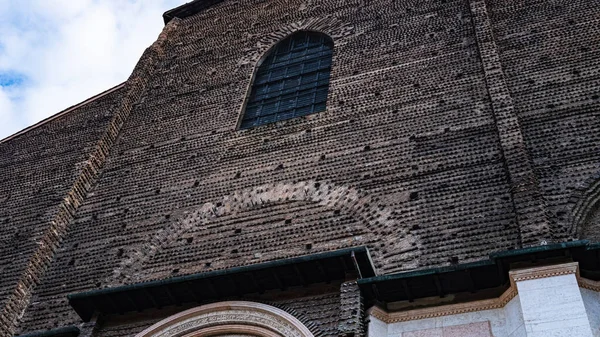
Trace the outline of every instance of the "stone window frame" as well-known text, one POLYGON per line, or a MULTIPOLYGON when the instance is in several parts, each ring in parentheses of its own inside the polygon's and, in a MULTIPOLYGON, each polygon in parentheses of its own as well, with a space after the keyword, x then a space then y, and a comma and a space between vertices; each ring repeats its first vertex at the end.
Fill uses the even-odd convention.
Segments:
MULTIPOLYGON (((334 41, 332 37, 324 32, 307 29, 299 29, 281 39, 269 48, 257 62, 247 91, 237 129, 249 129, 278 122, 325 111, 329 94, 329 88, 333 63, 334 41), (304 56, 297 57, 295 62, 290 62, 290 64, 300 63, 303 65, 313 61, 318 61, 319 65, 316 70, 310 72, 317 74, 316 80, 309 83, 302 83, 302 76, 306 76, 309 72, 305 72, 303 67, 299 74, 288 78, 287 76, 281 79, 282 87, 289 78, 299 77, 299 84, 289 88, 290 92, 280 90, 278 95, 271 97, 276 102, 277 106, 274 113, 266 114, 272 117, 271 120, 260 120, 256 123, 249 123, 248 120, 254 120, 258 117, 248 117, 248 108, 255 104, 261 108, 264 107, 264 98, 260 104, 254 101, 257 95, 256 90, 257 81, 261 80, 262 75, 271 73, 270 69, 263 67, 272 65, 264 62, 271 62, 280 48, 285 47, 285 44, 298 40, 299 36, 308 40, 317 36, 320 40, 319 52, 320 56, 309 60, 303 60, 304 56), (298 106, 298 93, 312 89, 314 92, 310 104, 298 106), (281 97, 289 94, 295 94, 295 101, 292 108, 280 110, 281 97), (325 78, 320 78, 325 72, 329 76, 325 78), (309 108, 303 112, 297 108, 309 108), (314 88, 307 87, 314 82, 314 88), (325 65, 321 68, 322 61, 326 61, 325 65)), ((291 66, 284 64, 287 70, 291 66)))

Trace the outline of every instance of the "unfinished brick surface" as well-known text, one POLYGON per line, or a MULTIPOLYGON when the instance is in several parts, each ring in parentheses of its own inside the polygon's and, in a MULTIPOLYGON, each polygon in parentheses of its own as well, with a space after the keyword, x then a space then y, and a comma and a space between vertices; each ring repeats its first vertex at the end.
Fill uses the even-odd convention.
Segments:
MULTIPOLYGON (((0 336, 5 336, 82 323, 65 298, 67 294, 236 267, 352 247, 368 246, 378 275, 480 260, 492 252, 581 238, 598 239, 598 197, 600 193, 600 2, 593 0, 514 1, 452 0, 340 0, 223 0, 189 17, 172 19, 121 87, 0 144, 0 336), (280 40, 297 30, 315 30, 329 35, 334 41, 333 63, 326 112, 243 130, 237 129, 257 62, 280 40)), ((281 291, 285 296, 258 296, 255 300, 279 305, 302 316, 315 336, 362 335, 360 295, 350 282, 309 296, 298 290, 281 291)), ((131 336, 181 308, 170 308, 155 313, 101 318, 91 331, 92 336, 131 336)))

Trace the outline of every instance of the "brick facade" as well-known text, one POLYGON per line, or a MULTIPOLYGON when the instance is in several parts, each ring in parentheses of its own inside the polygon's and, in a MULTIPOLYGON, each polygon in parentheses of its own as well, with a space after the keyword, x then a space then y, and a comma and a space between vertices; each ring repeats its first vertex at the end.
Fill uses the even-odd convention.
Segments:
MULTIPOLYGON (((3 336, 81 323, 65 298, 71 293, 228 268, 364 245, 369 247, 378 275, 476 261, 493 252, 583 237, 589 212, 596 209, 598 173, 600 169, 600 46, 598 1, 368 0, 337 1, 327 0, 222 1, 188 18, 172 18, 157 41, 145 53, 127 82, 117 89, 29 131, 0 143, 0 233, 3 239, 0 249, 0 323, 3 336), (256 64, 277 41, 298 30, 316 30, 330 35, 334 42, 333 64, 326 112, 246 130, 237 129, 256 64)), ((348 283, 339 294, 305 296, 290 289, 284 307, 301 312, 318 334, 333 336, 343 332, 364 333, 357 319, 362 309, 348 283), (348 305, 357 306, 358 313, 345 310, 348 305)), ((154 320, 141 314, 126 321, 100 317, 93 336, 128 336, 166 316, 161 312, 154 320)))

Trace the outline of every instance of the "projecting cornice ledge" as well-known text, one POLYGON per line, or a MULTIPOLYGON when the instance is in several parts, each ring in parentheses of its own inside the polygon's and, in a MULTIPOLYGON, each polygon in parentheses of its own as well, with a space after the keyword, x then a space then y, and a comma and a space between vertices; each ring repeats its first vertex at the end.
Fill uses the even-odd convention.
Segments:
POLYGON ((581 276, 579 270, 579 262, 572 262, 556 265, 551 265, 533 268, 513 270, 509 272, 512 283, 543 278, 565 275, 575 274, 578 282, 579 287, 598 292, 600 292, 600 281, 596 280, 592 280, 581 276))
POLYGON ((368 310, 368 314, 387 324, 439 317, 503 308, 514 298, 518 295, 518 290, 517 283, 525 281, 568 275, 575 275, 578 281, 579 287, 598 292, 600 291, 600 281, 596 281, 580 277, 579 272, 579 262, 569 262, 565 263, 512 270, 509 272, 510 278, 510 286, 500 297, 460 303, 442 305, 399 311, 388 311, 381 307, 377 306, 373 306, 368 310))
POLYGON ((95 313, 114 314, 146 310, 151 308, 158 309, 168 306, 189 303, 201 303, 220 300, 224 298, 239 297, 246 294, 261 293, 269 290, 284 289, 334 281, 344 281, 347 276, 351 274, 361 277, 374 277, 375 271, 367 247, 356 247, 314 254, 215 271, 181 276, 171 278, 71 294, 67 296, 70 304, 84 322, 88 322, 95 313))
POLYGON ((358 280, 358 284, 368 305, 376 304, 389 310, 388 304, 407 303, 439 297, 445 299, 445 305, 463 303, 467 300, 487 300, 496 298, 517 282, 539 278, 572 274, 576 274, 581 287, 593 290, 600 289, 600 245, 583 240, 494 253, 488 259, 476 262, 393 274, 383 275, 358 280))
POLYGON ((517 295, 517 291, 516 287, 512 286, 498 298, 488 299, 470 302, 447 305, 418 309, 396 312, 387 312, 380 307, 374 306, 368 310, 368 314, 388 324, 430 318, 453 315, 502 308, 517 295))
POLYGON ((566 263, 555 265, 550 265, 524 269, 511 270, 509 273, 511 280, 515 282, 519 282, 529 280, 559 276, 564 275, 575 274, 579 275, 578 268, 578 262, 572 262, 570 263, 566 263))

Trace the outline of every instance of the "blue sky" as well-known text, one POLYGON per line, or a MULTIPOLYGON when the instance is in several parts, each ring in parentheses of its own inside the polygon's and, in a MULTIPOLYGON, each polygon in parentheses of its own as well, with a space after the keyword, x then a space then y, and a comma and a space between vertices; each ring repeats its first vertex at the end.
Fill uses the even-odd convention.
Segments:
POLYGON ((145 48, 155 41, 163 27, 162 13, 186 2, 186 0, 0 0, 0 81, 0 140, 24 128, 101 92, 127 79, 145 48))
POLYGON ((5 72, 0 72, 0 87, 14 87, 21 86, 25 85, 25 81, 27 78, 25 74, 13 72, 11 71, 7 71, 5 72))

